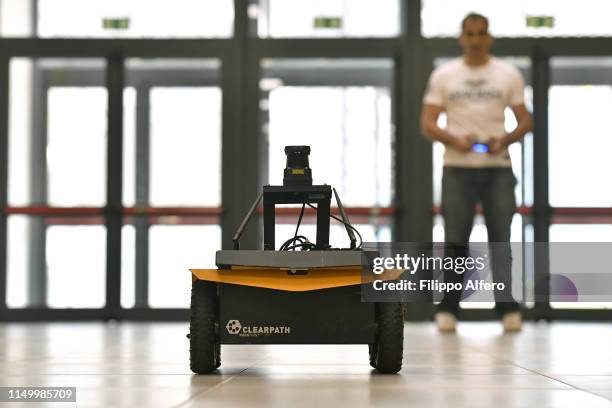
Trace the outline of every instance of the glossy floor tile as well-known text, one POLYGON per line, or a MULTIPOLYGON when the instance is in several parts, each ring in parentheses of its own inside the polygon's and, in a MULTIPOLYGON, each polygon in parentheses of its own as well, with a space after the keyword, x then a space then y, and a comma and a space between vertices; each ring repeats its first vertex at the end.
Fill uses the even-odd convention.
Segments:
POLYGON ((261 407, 393 407, 397 406, 434 407, 612 407, 612 324, 578 323, 527 324, 521 334, 503 335, 499 323, 461 323, 456 334, 439 335, 431 323, 405 325, 404 367, 399 375, 378 375, 369 368, 366 346, 224 346, 222 354, 223 365, 215 375, 195 376, 188 369, 187 323, 92 323, 0 324, 0 386, 77 386, 77 403, 56 404, 0 403, 1 406, 156 407, 236 406, 261 407))

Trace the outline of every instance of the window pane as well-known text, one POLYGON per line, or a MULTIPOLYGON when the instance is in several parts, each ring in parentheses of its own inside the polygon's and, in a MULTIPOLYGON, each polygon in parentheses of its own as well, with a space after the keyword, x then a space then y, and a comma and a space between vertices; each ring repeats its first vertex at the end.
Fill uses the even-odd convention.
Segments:
POLYGON ((314 184, 329 184, 336 188, 345 206, 389 206, 392 198, 392 132, 390 79, 392 67, 391 61, 354 60, 342 61, 283 60, 279 61, 264 61, 263 66, 264 77, 260 83, 262 92, 261 113, 264 119, 264 132, 268 132, 268 179, 270 184, 281 185, 286 160, 284 145, 311 145, 310 165, 314 184))
POLYGON ((150 92, 151 110, 151 167, 151 184, 150 201, 152 206, 219 206, 221 201, 221 89, 214 87, 154 87, 150 92))
POLYGON ((287 0, 259 0, 259 7, 251 7, 249 15, 253 18, 257 18, 258 36, 263 37, 387 37, 399 35, 399 0, 393 0, 287 0))
POLYGON ((198 268, 215 268, 215 252, 221 248, 221 230, 219 226, 205 226, 183 225, 179 226, 155 225, 150 227, 149 271, 150 275, 149 286, 149 305, 153 308, 188 308, 190 303, 191 277, 189 269, 198 268))
POLYGON ((106 229, 102 226, 52 226, 47 229, 46 248, 48 287, 48 306, 52 308, 101 308, 105 305, 106 265, 106 229))
POLYGON ((203 37, 231 37, 233 30, 233 2, 228 0, 51 0, 38 0, 38 36, 43 37, 99 37, 104 38, 165 37, 180 38, 203 37))
POLYGON ((608 224, 554 224, 550 226, 549 233, 549 242, 612 242, 612 225, 608 224))
POLYGON ((560 207, 607 207, 612 205, 612 185, 608 183, 596 183, 595 179, 612 173, 612 164, 609 153, 612 149, 612 124, 609 119, 609 113, 612 108, 612 86, 600 85, 555 85, 550 88, 549 95, 549 165, 550 205, 560 207))
MULTIPOLYGON (((58 308, 100 308, 104 306, 105 299, 106 253, 106 237, 104 227, 97 225, 66 226, 57 224, 74 222, 75 218, 47 218, 19 215, 10 215, 8 220, 7 263, 7 307, 12 308, 43 307, 58 308)), ((104 221, 98 217, 80 221, 99 224, 104 221)))
POLYGON ((7 220, 7 277, 6 300, 8 308, 23 308, 29 306, 28 297, 28 268, 31 266, 29 260, 29 250, 31 243, 30 236, 30 230, 31 222, 30 217, 19 215, 10 215, 7 220))
POLYGON ((135 304, 135 277, 136 237, 136 233, 133 225, 124 225, 122 228, 122 251, 121 274, 121 306, 124 308, 132 308, 135 304))
MULTIPOLYGON (((555 224, 550 226, 549 233, 549 238, 550 242, 612 242, 612 225, 608 224, 555 224)), ((564 309, 612 309, 612 302, 550 302, 551 308, 564 309)), ((562 274, 557 275, 557 280, 555 277, 555 270, 559 270, 566 271, 566 267, 558 267, 554 263, 561 261, 552 255, 550 260, 551 280, 550 278, 551 285, 559 284, 559 280, 564 278, 562 274)), ((578 270, 574 273, 587 272, 591 272, 588 270, 578 270)))
POLYGON ((337 188, 345 205, 352 206, 387 206, 390 202, 390 172, 384 172, 389 169, 391 148, 389 134, 381 135, 376 123, 381 110, 388 115, 390 102, 388 94, 378 93, 376 89, 363 87, 332 88, 312 87, 286 87, 272 92, 270 96, 270 152, 269 171, 271 184, 282 184, 282 171, 285 159, 283 146, 304 144, 311 145, 310 165, 313 170, 313 179, 315 184, 327 183, 337 188), (377 113, 376 106, 381 108, 377 113), (308 116, 302 114, 309 111, 308 116))
POLYGON ((220 117, 221 113, 219 79, 221 61, 214 59, 194 59, 157 58, 151 59, 131 58, 126 60, 126 83, 131 86, 126 89, 124 97, 124 206, 141 206, 158 205, 163 206, 208 205, 219 200, 220 147, 221 133, 220 117), (189 185, 176 186, 174 176, 193 183, 189 185), (202 183, 202 174, 207 174, 209 183, 202 183))
MULTIPOLYGON (((98 59, 14 58, 10 60, 9 149, 9 189, 8 200, 10 206, 42 205, 47 204, 59 206, 100 206, 105 204, 106 176, 106 157, 107 95, 104 86, 104 61, 98 59)), ((133 156, 135 137, 135 89, 127 86, 124 93, 124 157, 133 156)), ((134 162, 128 163, 124 159, 124 202, 134 202, 134 162)))
POLYGON ((33 109, 32 86, 32 79, 33 67, 32 60, 27 58, 14 58, 10 60, 9 99, 9 155, 8 202, 10 206, 25 206, 31 203, 32 132, 32 113, 33 109))
POLYGON ((124 206, 135 206, 136 179, 136 166, 135 166, 136 152, 136 91, 134 87, 128 87, 124 89, 123 102, 123 136, 124 140, 123 147, 123 200, 124 206))
POLYGON ((48 116, 47 127, 48 141, 47 150, 48 172, 48 201, 50 206, 103 206, 106 200, 106 118, 107 100, 106 89, 99 87, 51 87, 48 92, 48 116))
POLYGON ((612 6, 609 2, 597 0, 586 0, 581 2, 579 6, 572 2, 552 0, 522 0, 511 2, 501 2, 486 0, 468 0, 464 1, 448 0, 422 0, 422 32, 425 37, 444 37, 455 36, 459 34, 461 22, 464 16, 471 12, 478 12, 488 17, 490 22, 490 30, 495 36, 506 37, 592 36, 607 36, 612 35, 612 29, 609 23, 609 18, 612 6), (529 19, 529 17, 551 17, 552 19, 529 19))
POLYGON ((609 113, 612 108, 612 85, 553 85, 549 91, 549 166, 550 202, 552 206, 563 207, 608 207, 612 205, 612 185, 608 183, 596 183, 596 179, 612 173, 612 162, 609 157, 609 153, 612 149, 612 124, 609 119, 609 113))
POLYGON ((0 37, 28 37, 33 34, 32 19, 32 9, 34 2, 32 1, 16 0, 2 0, 0 3, 0 37))

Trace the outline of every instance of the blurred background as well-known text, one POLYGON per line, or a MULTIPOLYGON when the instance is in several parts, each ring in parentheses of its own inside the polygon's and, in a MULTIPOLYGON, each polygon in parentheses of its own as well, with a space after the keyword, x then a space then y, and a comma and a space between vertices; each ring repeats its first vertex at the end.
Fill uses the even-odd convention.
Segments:
MULTIPOLYGON (((438 0, 88 0, 0 0, 0 319, 5 321, 50 320, 184 320, 188 315, 190 282, 189 268, 213 267, 215 250, 229 247, 232 235, 263 184, 281 184, 285 145, 303 144, 312 146, 310 161, 315 183, 327 183, 337 188, 350 217, 366 241, 444 241, 440 199, 443 145, 431 143, 420 134, 419 117, 426 80, 434 67, 461 53, 456 41, 462 17, 473 10, 487 15, 495 41, 493 53, 519 67, 526 81, 525 98, 534 118, 534 132, 511 148, 519 208, 512 225, 513 242, 609 242, 612 238, 612 184, 605 180, 612 171, 612 47, 611 4, 596 0, 569 1, 539 0, 509 2, 438 0)), ((525 319, 609 320, 612 303, 551 302, 532 295, 554 270, 546 256, 523 256, 525 319)), ((292 235, 299 208, 279 209, 278 243, 292 235)), ((463 316, 469 320, 494 319, 493 302, 469 303, 463 316)), ((406 310, 409 321, 430 320, 433 306, 417 303, 406 310)), ((261 248, 260 226, 254 223, 242 241, 245 248, 261 248)), ((483 219, 478 214, 471 240, 487 240, 483 219)), ((332 244, 347 245, 342 226, 332 226, 332 244)), ((303 233, 313 236, 314 216, 307 211, 303 233)), ((516 122, 508 111, 506 125, 510 130, 516 122)))

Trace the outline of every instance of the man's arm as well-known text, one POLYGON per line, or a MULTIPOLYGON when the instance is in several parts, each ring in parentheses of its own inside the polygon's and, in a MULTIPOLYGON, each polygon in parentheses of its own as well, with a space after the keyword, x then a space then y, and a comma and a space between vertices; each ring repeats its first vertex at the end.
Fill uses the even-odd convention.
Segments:
POLYGON ((472 147, 472 144, 468 137, 459 137, 452 135, 445 130, 440 128, 437 124, 438 117, 443 110, 441 106, 426 103, 423 105, 420 123, 422 132, 432 139, 443 143, 448 146, 452 146, 461 151, 470 151, 472 147))
POLYGON ((522 104, 520 105, 511 106, 511 108, 517 121, 517 125, 515 129, 504 137, 504 142, 508 145, 517 141, 523 138, 525 134, 532 130, 532 118, 525 105, 522 104))
POLYGON ((524 104, 511 106, 511 108, 517 121, 517 125, 514 130, 507 134, 502 139, 497 139, 499 143, 493 143, 490 147, 490 152, 494 154, 500 151, 511 144, 523 138, 525 134, 532 130, 532 119, 530 114, 524 104))

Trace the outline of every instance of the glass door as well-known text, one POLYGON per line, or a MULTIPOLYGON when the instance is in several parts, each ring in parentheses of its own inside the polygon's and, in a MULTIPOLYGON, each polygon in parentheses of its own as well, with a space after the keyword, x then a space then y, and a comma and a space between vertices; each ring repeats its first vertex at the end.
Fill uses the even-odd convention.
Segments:
MULTIPOLYGON (((588 243, 593 246, 612 241, 612 188, 606 178, 612 171, 612 163, 609 159, 609 153, 612 148, 612 126, 609 119, 609 113, 612 108, 612 86, 610 81, 612 69, 612 57, 553 57, 551 61, 551 85, 549 89, 549 200, 554 212, 549 230, 551 245, 556 242, 571 243, 588 243)), ((553 296, 551 303, 552 309, 612 309, 612 301, 559 301, 562 296, 553 296)), ((568 278, 564 276, 563 257, 557 256, 553 246, 550 251, 551 293, 560 293, 559 284, 568 278)), ((597 265, 588 265, 588 258, 585 267, 574 270, 575 278, 579 279, 580 274, 596 273, 597 265)))
MULTIPOLYGON (((8 275, 7 303, 10 308, 103 309, 106 301, 106 231, 104 217, 107 183, 107 92, 105 84, 105 61, 101 59, 15 59, 11 64, 12 91, 9 169, 9 202, 12 214, 8 218, 8 275)), ((187 308, 189 303, 190 267, 214 266, 213 252, 220 247, 221 163, 221 95, 218 60, 152 60, 127 60, 123 101, 123 213, 121 291, 122 308, 187 308)))

